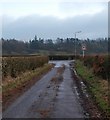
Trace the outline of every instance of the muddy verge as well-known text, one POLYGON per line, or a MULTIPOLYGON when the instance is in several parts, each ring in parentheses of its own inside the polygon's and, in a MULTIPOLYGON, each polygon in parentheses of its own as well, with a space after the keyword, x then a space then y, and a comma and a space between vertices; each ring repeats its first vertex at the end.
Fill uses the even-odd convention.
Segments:
POLYGON ((85 115, 89 117, 90 118, 95 118, 93 119, 97 118, 101 119, 106 118, 107 120, 107 117, 104 112, 100 109, 95 101, 95 100, 92 94, 89 90, 88 87, 90 86, 86 83, 85 82, 82 78, 78 76, 76 71, 74 67, 74 63, 71 63, 70 66, 72 67, 70 67, 72 75, 72 77, 76 86, 76 92, 78 96, 79 100, 85 111, 85 115))

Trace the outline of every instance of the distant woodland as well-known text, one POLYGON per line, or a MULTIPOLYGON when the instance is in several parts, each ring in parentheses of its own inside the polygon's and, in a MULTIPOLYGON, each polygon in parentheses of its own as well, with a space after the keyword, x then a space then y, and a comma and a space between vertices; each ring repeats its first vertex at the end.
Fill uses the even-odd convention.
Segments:
POLYGON ((108 39, 106 38, 99 38, 95 40, 87 38, 86 40, 81 40, 77 38, 65 38, 67 39, 59 38, 55 39, 57 40, 47 39, 37 38, 37 36, 36 36, 31 40, 30 40, 27 42, 21 41, 14 39, 5 39, 3 38, 1 39, 2 43, 2 51, 3 55, 20 55, 37 54, 45 54, 49 55, 54 54, 74 54, 75 52, 75 45, 76 47, 76 54, 81 55, 82 53, 82 45, 85 45, 86 47, 85 55, 86 54, 107 54, 108 50, 108 39))

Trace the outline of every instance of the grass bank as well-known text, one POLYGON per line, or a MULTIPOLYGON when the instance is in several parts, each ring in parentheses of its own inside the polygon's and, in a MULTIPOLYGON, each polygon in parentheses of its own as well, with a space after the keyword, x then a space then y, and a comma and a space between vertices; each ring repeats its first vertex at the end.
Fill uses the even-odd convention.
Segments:
POLYGON ((46 64, 42 67, 40 67, 34 70, 25 72, 26 73, 23 73, 17 77, 12 79, 11 77, 8 77, 7 80, 3 81, 2 86, 2 94, 3 100, 2 98, 3 102, 3 109, 4 109, 14 100, 22 93, 28 89, 46 73, 54 66, 51 64, 46 64))
POLYGON ((88 87, 88 91, 90 91, 93 97, 93 98, 97 104, 100 109, 105 113, 108 115, 110 114, 110 108, 107 106, 109 106, 108 95, 108 81, 96 76, 93 74, 93 70, 89 68, 88 68, 85 66, 84 65, 82 61, 77 60, 76 63, 76 70, 78 74, 83 80, 87 85, 88 87))

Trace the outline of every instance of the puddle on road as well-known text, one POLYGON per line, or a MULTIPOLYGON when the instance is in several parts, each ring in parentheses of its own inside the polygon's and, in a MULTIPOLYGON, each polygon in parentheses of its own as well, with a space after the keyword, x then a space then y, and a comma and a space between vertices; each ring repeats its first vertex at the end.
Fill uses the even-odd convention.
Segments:
POLYGON ((66 65, 64 66, 69 67, 70 62, 74 61, 72 60, 53 60, 48 62, 51 63, 55 64, 55 67, 62 67, 62 65, 66 65))

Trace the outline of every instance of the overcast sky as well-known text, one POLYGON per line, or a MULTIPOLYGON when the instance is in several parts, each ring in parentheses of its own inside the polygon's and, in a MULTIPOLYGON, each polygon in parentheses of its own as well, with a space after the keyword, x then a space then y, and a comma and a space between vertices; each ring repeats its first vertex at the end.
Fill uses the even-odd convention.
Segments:
POLYGON ((78 1, 72 0, 45 0, 45 3, 44 0, 1 0, 1 9, 0 16, 2 19, 2 37, 7 38, 14 38, 22 40, 27 40, 31 39, 36 35, 39 37, 46 39, 49 38, 56 39, 57 37, 64 38, 70 37, 74 37, 74 32, 78 31, 82 31, 83 32, 77 34, 77 37, 83 39, 90 38, 107 37, 108 35, 108 5, 107 0, 104 0, 105 2, 102 0, 98 0, 96 3, 94 0, 88 2, 83 0, 76 0, 78 1))

